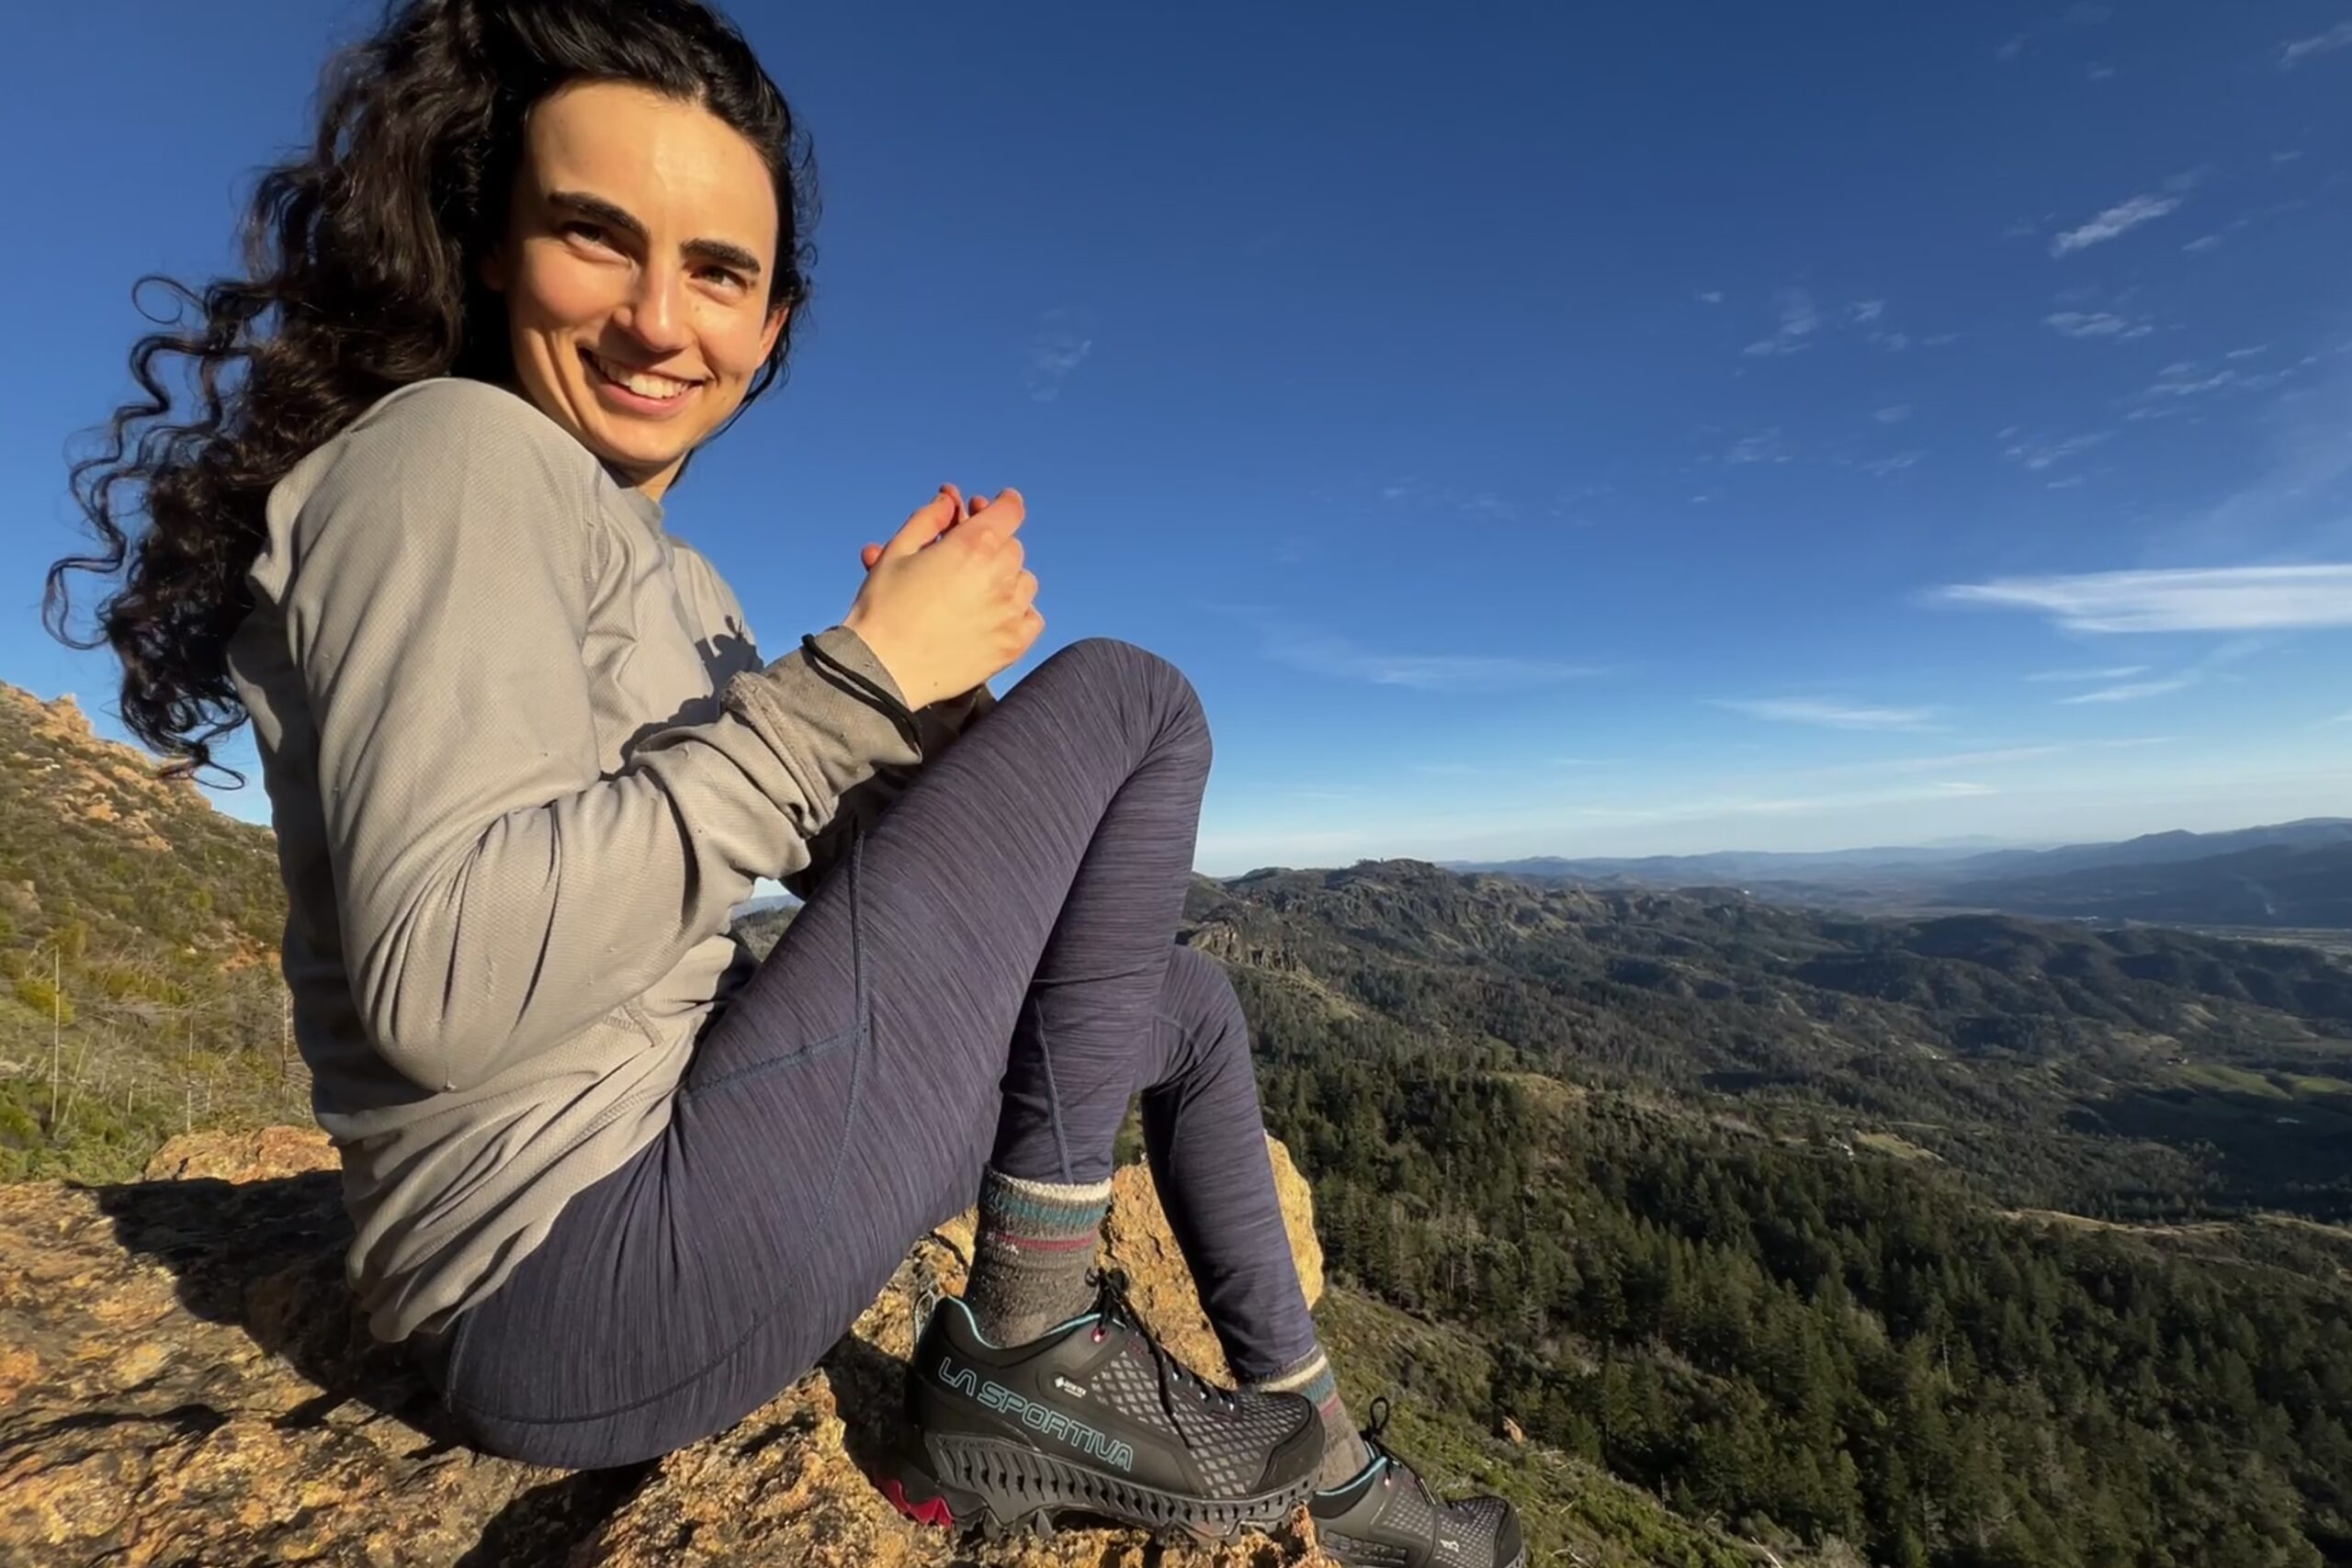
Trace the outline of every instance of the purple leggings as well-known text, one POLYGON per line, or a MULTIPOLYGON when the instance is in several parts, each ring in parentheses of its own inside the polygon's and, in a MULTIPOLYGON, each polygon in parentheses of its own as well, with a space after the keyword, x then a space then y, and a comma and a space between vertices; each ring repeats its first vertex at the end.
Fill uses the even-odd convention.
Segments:
POLYGON ((590 1469, 650 1459, 726 1428, 808 1371, 880 1291, 914 1240, 974 1202, 985 1161, 1021 1179, 1091 1183, 1109 1175, 1115 1131, 1138 1089, 1153 1179, 1232 1369, 1243 1379, 1270 1377, 1312 1352, 1315 1340, 1272 1188, 1245 1025, 1229 983, 1214 959, 1175 945, 1212 748, 1197 696, 1172 665, 1130 644, 1092 638, 1048 658, 920 776, 850 850, 696 1047, 664 1133, 625 1166, 571 1199, 544 1243, 424 1357, 450 1409, 486 1450, 544 1465, 590 1469))

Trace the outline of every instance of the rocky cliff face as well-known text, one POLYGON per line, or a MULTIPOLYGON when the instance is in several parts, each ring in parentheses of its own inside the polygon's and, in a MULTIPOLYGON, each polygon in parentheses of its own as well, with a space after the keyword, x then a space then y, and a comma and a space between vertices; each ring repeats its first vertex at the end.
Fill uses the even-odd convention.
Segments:
MULTIPOLYGON (((521 1465, 470 1451, 399 1351, 375 1344, 350 1312, 340 1268, 346 1235, 332 1149, 319 1134, 284 1127, 173 1139, 137 1182, 86 1188, 37 1181, 0 1189, 0 1561, 30 1568, 206 1568, 278 1561, 384 1568, 696 1568, 697 1564, 1019 1565, 1023 1568, 1266 1568, 1318 1562, 1303 1519, 1281 1540, 1255 1538, 1212 1550, 1155 1545, 1135 1532, 1080 1530, 959 1549, 941 1532, 905 1521, 878 1496, 864 1471, 898 1440, 899 1378, 910 1345, 912 1258, 823 1363, 730 1430, 650 1464, 619 1472, 562 1472, 521 1465)), ((1204 1371, 1224 1371, 1143 1170, 1118 1173, 1108 1253, 1134 1277, 1137 1303, 1173 1348, 1204 1371)), ((1306 1185, 1273 1145, 1287 1222, 1312 1299, 1322 1283, 1306 1185)), ((959 1283, 971 1233, 965 1220, 917 1247, 949 1283, 959 1283)))

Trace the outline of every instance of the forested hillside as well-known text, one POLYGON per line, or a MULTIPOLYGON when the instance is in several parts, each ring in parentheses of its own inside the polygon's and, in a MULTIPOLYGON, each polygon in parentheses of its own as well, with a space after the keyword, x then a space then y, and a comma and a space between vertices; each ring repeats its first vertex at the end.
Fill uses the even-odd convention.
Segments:
POLYGON ((0 1179, 49 1173, 118 1179, 136 1172, 163 1137, 193 1125, 305 1117, 309 1078, 288 1045, 278 953, 286 907, 271 833, 219 813, 191 784, 159 781, 155 758, 96 739, 71 697, 48 703, 0 684, 0 1179))
POLYGON ((1189 939, 1228 959, 1259 1028, 1268 1118, 1311 1170, 1334 1278, 1486 1346, 1487 1385, 1445 1396, 1662 1492, 1688 1517, 1720 1519, 1752 1538, 1858 1542, 1872 1561, 1908 1564, 2316 1563, 2352 1557, 2352 1236, 2265 1207, 2342 1216, 2352 1073, 2346 973, 2316 953, 2144 931, 2107 934, 1985 918, 1883 923, 1677 897, 1554 891, 1403 863, 1197 885, 1189 939))

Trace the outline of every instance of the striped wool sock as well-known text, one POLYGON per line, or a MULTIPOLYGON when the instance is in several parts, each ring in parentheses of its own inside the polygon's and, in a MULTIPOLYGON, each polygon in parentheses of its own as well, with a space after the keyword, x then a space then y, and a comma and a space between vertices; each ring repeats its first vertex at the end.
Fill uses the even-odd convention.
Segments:
POLYGON ((1098 1232, 1109 1204, 1111 1181, 1082 1185, 1062 1185, 1010 1177, 990 1167, 985 1170, 980 1192, 974 1261, 963 1297, 983 1336, 997 1346, 1020 1346, 1042 1336, 1046 1329, 1088 1311, 1095 1296, 1087 1276, 1094 1261, 1098 1232))
POLYGON ((1250 1389, 1272 1392, 1292 1392, 1304 1394, 1316 1404, 1323 1422, 1326 1447, 1317 1485, 1324 1490, 1334 1488, 1361 1473, 1371 1461, 1371 1455, 1340 1395, 1328 1356, 1318 1344, 1312 1353, 1275 1377, 1249 1383, 1250 1389))

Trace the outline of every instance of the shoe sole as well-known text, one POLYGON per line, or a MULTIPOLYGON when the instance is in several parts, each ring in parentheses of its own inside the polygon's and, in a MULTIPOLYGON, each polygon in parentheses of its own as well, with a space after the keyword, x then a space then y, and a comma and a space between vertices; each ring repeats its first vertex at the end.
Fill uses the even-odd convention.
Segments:
POLYGON ((880 1488, 899 1512, 910 1518, 960 1534, 976 1527, 989 1538, 1023 1531, 1049 1535, 1061 1514, 1084 1515, 1156 1532, 1179 1532, 1203 1542, 1228 1541, 1245 1531, 1275 1529, 1306 1501, 1317 1478, 1312 1472, 1289 1486, 1250 1498, 1202 1499, 1170 1493, 1067 1462, 1014 1443, 987 1438, 932 1435, 906 1453, 880 1488))

